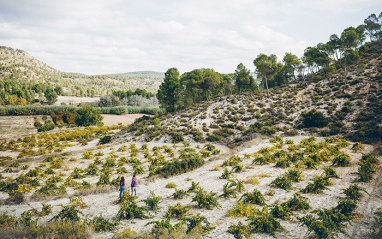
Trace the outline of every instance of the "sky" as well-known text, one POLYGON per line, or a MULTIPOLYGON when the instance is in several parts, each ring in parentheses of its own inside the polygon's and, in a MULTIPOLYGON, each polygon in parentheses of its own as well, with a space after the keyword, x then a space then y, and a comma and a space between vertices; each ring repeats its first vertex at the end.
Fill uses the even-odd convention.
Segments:
POLYGON ((82 73, 87 75, 121 73, 136 71, 154 71, 163 72, 172 67, 176 67, 181 73, 200 68, 211 68, 218 72, 225 73, 233 73, 239 63, 243 63, 249 70, 254 71, 253 61, 260 53, 277 55, 280 62, 287 51, 301 57, 307 47, 327 42, 331 34, 340 34, 347 27, 360 25, 372 13, 379 14, 382 10, 381 0, 160 0, 53 0, 0 0, 0 45, 24 50, 35 58, 60 71, 82 73))

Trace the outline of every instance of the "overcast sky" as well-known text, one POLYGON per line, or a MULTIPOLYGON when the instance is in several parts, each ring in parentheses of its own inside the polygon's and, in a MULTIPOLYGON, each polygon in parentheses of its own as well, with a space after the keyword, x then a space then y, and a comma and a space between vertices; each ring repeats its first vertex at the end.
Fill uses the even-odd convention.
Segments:
POLYGON ((327 42, 331 34, 340 34, 345 27, 362 25, 364 19, 372 13, 380 14, 382 4, 380 0, 161 0, 50 0, 0 0, 0 45, 24 50, 37 59, 61 71, 90 74, 103 74, 147 70, 163 72, 172 67, 177 67, 181 73, 198 68, 212 68, 216 71, 224 73, 233 72, 241 61, 249 70, 254 71, 253 61, 259 53, 277 54, 280 62, 285 52, 291 52, 300 57, 306 47, 322 42, 327 42))

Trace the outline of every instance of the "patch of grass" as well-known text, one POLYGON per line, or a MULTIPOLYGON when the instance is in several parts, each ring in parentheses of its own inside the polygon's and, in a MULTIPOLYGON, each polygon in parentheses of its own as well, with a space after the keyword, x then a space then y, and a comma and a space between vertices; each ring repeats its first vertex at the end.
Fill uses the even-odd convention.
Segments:
POLYGON ((176 188, 177 187, 175 183, 171 182, 167 183, 165 187, 168 188, 176 188))

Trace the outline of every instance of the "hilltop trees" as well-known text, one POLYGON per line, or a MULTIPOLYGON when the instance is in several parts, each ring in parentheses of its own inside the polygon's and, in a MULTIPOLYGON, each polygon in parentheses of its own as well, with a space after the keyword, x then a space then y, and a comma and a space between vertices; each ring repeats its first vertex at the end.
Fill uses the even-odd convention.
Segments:
POLYGON ((240 93, 243 91, 248 90, 252 90, 256 88, 256 86, 254 78, 250 75, 250 72, 241 62, 237 67, 234 74, 235 84, 237 88, 240 93))
POLYGON ((157 95, 158 100, 162 107, 166 109, 169 112, 173 112, 176 110, 178 101, 179 101, 179 94, 181 90, 181 88, 179 76, 179 71, 175 68, 171 68, 166 71, 164 81, 160 86, 157 95))
POLYGON ((367 18, 364 21, 365 30, 367 31, 367 35, 369 36, 371 42, 379 39, 382 38, 381 30, 382 28, 382 12, 381 12, 378 17, 374 13, 372 14, 367 18))
POLYGON ((261 54, 257 56, 257 57, 253 62, 256 68, 256 72, 262 79, 262 87, 264 90, 264 84, 266 85, 267 93, 268 99, 269 97, 268 81, 271 77, 275 76, 280 68, 280 66, 277 62, 277 56, 273 54, 269 56, 268 56, 264 54, 261 54))

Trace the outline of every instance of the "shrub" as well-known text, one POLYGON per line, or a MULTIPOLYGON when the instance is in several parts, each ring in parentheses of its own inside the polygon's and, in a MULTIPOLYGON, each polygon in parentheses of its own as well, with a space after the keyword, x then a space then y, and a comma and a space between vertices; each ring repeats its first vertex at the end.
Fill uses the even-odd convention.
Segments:
POLYGON ((51 212, 52 214, 52 206, 49 204, 42 203, 42 210, 40 214, 40 216, 45 216, 50 214, 51 212))
POLYGON ((292 188, 292 182, 290 178, 286 175, 283 175, 276 178, 276 179, 272 181, 270 185, 276 187, 281 188, 285 190, 288 190, 292 188))
POLYGON ((363 150, 364 148, 363 144, 361 142, 357 142, 355 143, 354 143, 351 149, 355 152, 357 152, 363 150))
POLYGON ((176 184, 172 182, 168 182, 170 183, 167 183, 165 187, 168 188, 176 188, 176 184))
POLYGON ((363 196, 361 192, 362 191, 368 194, 365 188, 361 187, 356 184, 353 184, 348 187, 349 188, 343 189, 342 189, 344 194, 345 194, 347 198, 354 200, 358 200, 363 196))
POLYGON ((271 210, 271 212, 270 212, 274 217, 284 219, 290 219, 290 217, 292 214, 290 208, 286 207, 283 205, 275 205, 271 210))
POLYGON ((102 119, 102 117, 99 110, 96 109, 89 105, 85 106, 80 108, 76 110, 77 116, 75 120, 75 123, 79 126, 85 126, 96 125, 100 123, 102 119))
POLYGON ((320 112, 315 109, 311 110, 302 114, 302 121, 303 127, 308 128, 315 127, 322 128, 320 127, 325 127, 328 123, 328 119, 320 112))
POLYGON ((227 232, 233 235, 235 239, 242 239, 243 237, 248 238, 250 237, 250 233, 247 232, 248 228, 248 226, 243 224, 239 221, 240 222, 236 225, 234 224, 229 227, 227 232))
POLYGON ((326 167, 322 170, 324 170, 324 176, 328 178, 339 178, 339 177, 336 171, 331 167, 326 167))
POLYGON ((114 231, 116 227, 119 223, 117 222, 111 222, 107 219, 106 219, 102 215, 94 217, 91 221, 92 226, 93 225, 95 232, 103 232, 114 231))
POLYGON ((79 216, 80 215, 78 214, 83 215, 83 213, 79 211, 76 207, 76 205, 68 205, 64 206, 60 205, 62 206, 62 210, 49 221, 55 221, 59 220, 64 221, 79 221, 81 220, 79 216))
POLYGON ((333 164, 334 165, 335 165, 343 167, 350 166, 351 164, 351 159, 349 155, 343 152, 341 152, 332 160, 333 164))
POLYGON ((196 183, 193 181, 192 180, 190 188, 186 191, 189 192, 197 192, 197 191, 199 187, 199 183, 196 183))
POLYGON ((288 177, 291 181, 296 182, 300 182, 302 179, 301 175, 301 171, 298 169, 291 169, 286 173, 286 177, 288 177))
POLYGON ((210 222, 208 221, 206 217, 202 216, 198 213, 197 215, 191 217, 187 217, 183 220, 185 220, 187 225, 187 229, 186 233, 190 233, 194 228, 201 228, 203 234, 204 233, 210 231, 216 227, 211 226, 210 222))
POLYGON ((222 179, 229 179, 232 174, 232 171, 228 170, 228 168, 224 168, 224 170, 222 174, 219 178, 222 179))
POLYGON ((307 210, 311 208, 311 207, 308 202, 308 198, 301 196, 299 193, 295 193, 292 198, 282 204, 282 206, 289 208, 292 211, 303 210, 304 212, 307 210))
POLYGON ((248 217, 253 216, 258 214, 259 212, 256 206, 252 204, 248 203, 239 202, 232 207, 232 208, 227 211, 226 216, 233 217, 248 217))
POLYGON ((175 160, 170 162, 159 168, 155 171, 155 174, 158 174, 164 176, 162 177, 167 177, 180 174, 191 171, 202 166, 206 162, 197 154, 193 153, 189 153, 182 156, 186 159, 182 160, 175 159, 175 160))
POLYGON ((374 213, 374 220, 372 228, 373 232, 373 236, 376 238, 381 238, 382 234, 382 208, 378 208, 374 213))
POLYGON ((317 194, 323 192, 323 190, 331 190, 325 186, 330 185, 332 184, 330 180, 330 178, 323 176, 318 176, 320 177, 316 177, 313 179, 313 183, 309 183, 302 191, 302 192, 307 193, 313 193, 317 194))
POLYGON ((358 163, 359 166, 356 174, 358 175, 358 179, 356 179, 360 182, 369 182, 372 180, 374 172, 375 173, 376 172, 375 165, 378 161, 377 157, 375 155, 369 154, 364 154, 361 159, 358 163))
POLYGON ((243 198, 243 203, 250 203, 260 205, 265 205, 265 201, 264 197, 261 192, 256 189, 253 189, 255 190, 252 193, 248 192, 243 194, 239 200, 240 202, 243 198))
POLYGON ((286 231, 281 225, 273 216, 272 214, 268 213, 268 209, 265 205, 263 209, 259 216, 253 216, 246 220, 250 221, 249 222, 248 226, 249 226, 251 232, 262 232, 267 233, 275 237, 275 232, 278 231, 286 231))
POLYGON ((160 196, 156 196, 154 192, 152 191, 150 191, 150 195, 145 199, 141 201, 145 202, 145 203, 149 210, 157 211, 159 207, 159 205, 161 198, 160 196))
POLYGON ((187 214, 191 208, 191 206, 182 206, 181 203, 177 202, 174 206, 169 206, 167 212, 166 212, 164 217, 168 219, 175 217, 179 219, 183 219, 187 214))
POLYGON ((192 202, 197 202, 197 205, 199 208, 212 209, 212 207, 221 207, 215 196, 218 193, 209 192, 209 193, 200 188, 197 192, 195 196, 192 198, 192 202))
POLYGON ((120 206, 120 208, 117 214, 117 220, 126 219, 145 218, 147 217, 145 213, 147 212, 147 209, 143 207, 139 207, 136 203, 134 199, 129 199, 131 200, 122 200, 120 206))
POLYGON ((350 237, 343 229, 350 221, 350 220, 354 218, 357 205, 355 201, 347 199, 343 199, 338 203, 336 207, 329 209, 318 209, 311 212, 314 213, 318 216, 314 218, 311 214, 303 217, 296 217, 300 222, 308 227, 308 233, 314 232, 317 238, 334 238, 337 234, 342 233, 350 237))
POLYGON ((185 196, 189 196, 188 195, 187 191, 186 191, 182 189, 179 190, 175 189, 175 193, 172 194, 172 197, 175 199, 183 199, 185 196))
POLYGON ((102 144, 106 144, 111 142, 111 136, 109 135, 107 135, 105 136, 101 138, 100 137, 99 143, 102 144))
POLYGON ((219 196, 222 197, 228 198, 232 196, 232 197, 236 197, 236 191, 233 187, 233 184, 231 183, 227 183, 223 185, 223 194, 219 196))

